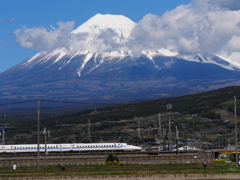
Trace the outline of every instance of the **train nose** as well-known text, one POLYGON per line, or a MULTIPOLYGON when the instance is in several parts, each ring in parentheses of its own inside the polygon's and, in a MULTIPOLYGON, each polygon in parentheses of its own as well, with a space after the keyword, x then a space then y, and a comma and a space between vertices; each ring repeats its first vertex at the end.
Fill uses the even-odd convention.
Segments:
POLYGON ((142 150, 142 148, 137 146, 135 146, 134 149, 137 150, 142 150))

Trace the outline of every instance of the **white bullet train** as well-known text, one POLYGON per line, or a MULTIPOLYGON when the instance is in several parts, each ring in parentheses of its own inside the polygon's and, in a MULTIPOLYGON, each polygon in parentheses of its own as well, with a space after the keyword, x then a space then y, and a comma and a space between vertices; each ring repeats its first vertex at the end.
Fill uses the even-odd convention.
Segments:
MULTIPOLYGON (((129 145, 126 143, 70 143, 68 144, 39 144, 39 151, 42 152, 46 152, 44 151, 51 152, 58 152, 77 151, 112 151, 116 150, 131 151, 141 150, 142 148, 137 146, 129 145)), ((0 153, 17 153, 38 152, 38 145, 36 144, 23 144, 21 145, 0 145, 0 153)))

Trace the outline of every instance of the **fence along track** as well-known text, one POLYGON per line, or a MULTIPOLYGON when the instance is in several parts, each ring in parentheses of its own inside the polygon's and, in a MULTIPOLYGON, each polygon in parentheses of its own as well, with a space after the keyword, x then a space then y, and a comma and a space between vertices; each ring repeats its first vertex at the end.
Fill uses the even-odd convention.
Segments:
MULTIPOLYGON (((125 164, 160 164, 183 163, 198 163, 205 159, 209 162, 214 162, 214 157, 212 153, 190 154, 178 154, 180 155, 172 154, 167 154, 151 155, 139 153, 131 154, 121 154, 117 153, 113 155, 115 155, 118 157, 119 161, 125 164)), ((107 154, 101 155, 73 155, 64 154, 56 156, 40 156, 40 166, 48 166, 49 164, 56 165, 60 164, 65 165, 89 165, 100 164, 106 162, 107 154)), ((19 166, 35 166, 37 162, 37 156, 17 156, 13 157, 4 157, 0 158, 0 167, 9 167, 16 163, 19 166)))

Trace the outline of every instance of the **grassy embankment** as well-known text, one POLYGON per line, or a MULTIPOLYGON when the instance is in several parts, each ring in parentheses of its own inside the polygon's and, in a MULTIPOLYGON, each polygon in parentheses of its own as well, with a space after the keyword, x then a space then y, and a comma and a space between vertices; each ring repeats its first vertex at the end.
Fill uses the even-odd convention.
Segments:
POLYGON ((40 167, 40 171, 37 171, 37 167, 18 167, 17 171, 14 173, 11 167, 0 167, 0 178, 21 177, 65 177, 82 176, 80 177, 108 176, 127 176, 132 175, 136 176, 163 175, 169 174, 173 175, 182 174, 180 175, 187 174, 185 175, 194 174, 204 174, 208 175, 221 174, 240 174, 239 169, 235 167, 235 163, 208 163, 207 168, 203 168, 202 164, 145 164, 125 165, 119 166, 121 165, 112 165, 114 164, 108 165, 109 164, 103 165, 88 165, 70 166, 72 165, 65 166, 65 170, 63 171, 60 170, 59 166, 52 165, 45 167, 40 167))

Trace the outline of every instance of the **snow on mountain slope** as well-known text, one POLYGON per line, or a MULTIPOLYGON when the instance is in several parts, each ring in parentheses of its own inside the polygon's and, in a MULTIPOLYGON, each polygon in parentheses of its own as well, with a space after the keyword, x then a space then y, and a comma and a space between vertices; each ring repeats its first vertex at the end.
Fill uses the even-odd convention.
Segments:
POLYGON ((226 69, 231 70, 235 70, 239 71, 240 69, 240 64, 236 62, 232 61, 221 56, 216 54, 209 54, 211 53, 204 55, 200 54, 194 55, 196 54, 186 55, 178 55, 178 58, 183 59, 188 61, 192 61, 201 63, 205 63, 214 64, 226 69))
POLYGON ((75 99, 82 100, 88 99, 93 101, 98 100, 104 101, 108 99, 112 101, 118 101, 142 99, 152 99, 161 96, 173 96, 204 91, 225 86, 235 85, 240 83, 240 64, 214 54, 191 54, 185 55, 162 48, 154 50, 148 49, 140 51, 139 56, 133 56, 130 50, 132 48, 127 48, 131 42, 129 41, 132 31, 136 24, 126 17, 118 15, 104 15, 98 14, 93 17, 70 33, 68 42, 70 46, 63 46, 50 51, 43 51, 38 53, 32 57, 0 74, 1 93, 3 98, 19 98, 26 97, 30 99, 38 97, 75 99))
MULTIPOLYGON (((128 49, 122 49, 122 46, 116 45, 116 49, 109 51, 103 51, 99 52, 81 48, 77 51, 72 51, 68 49, 64 48, 56 49, 50 52, 42 52, 38 53, 34 56, 22 63, 22 67, 24 67, 28 69, 38 64, 42 64, 41 69, 45 63, 47 68, 56 64, 57 66, 55 69, 61 70, 65 67, 70 65, 73 59, 78 58, 79 63, 77 64, 75 72, 78 76, 81 76, 82 72, 89 60, 94 59, 93 63, 91 67, 88 71, 89 72, 99 67, 105 61, 115 59, 121 60, 128 56, 129 60, 133 60, 138 57, 130 57, 131 53, 132 52, 128 52, 128 49), (98 62, 95 60, 98 59, 98 62)), ((95 43, 95 40, 99 39, 100 35, 102 42, 107 41, 110 39, 113 39, 115 43, 121 45, 128 41, 128 39, 133 29, 137 24, 128 18, 124 16, 120 15, 112 15, 108 14, 104 15, 98 13, 87 21, 71 32, 75 35, 76 38, 78 34, 84 33, 84 37, 90 45, 95 43)), ((155 58, 160 56, 163 57, 173 57, 186 60, 191 61, 202 63, 208 63, 217 65, 226 69, 233 70, 240 70, 240 64, 224 58, 218 55, 211 54, 203 55, 199 54, 185 55, 178 54, 178 52, 172 52, 163 48, 155 51, 147 50, 142 51, 142 55, 146 57, 159 69, 162 69, 156 65, 155 58)), ((103 43, 102 48, 108 44, 103 43)))
POLYGON ((114 30, 117 34, 117 35, 121 37, 128 38, 132 30, 136 24, 136 23, 132 21, 128 18, 124 16, 120 15, 112 15, 108 14, 104 15, 100 14, 97 14, 91 18, 86 22, 73 31, 71 32, 75 34, 82 33, 88 33, 96 35, 101 34, 99 33, 105 30, 110 29, 114 30))

